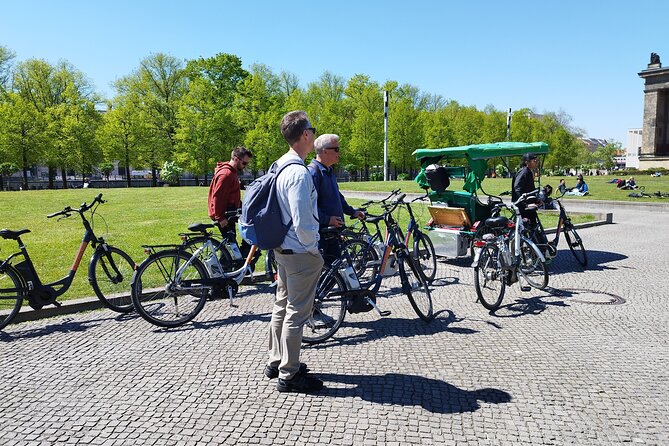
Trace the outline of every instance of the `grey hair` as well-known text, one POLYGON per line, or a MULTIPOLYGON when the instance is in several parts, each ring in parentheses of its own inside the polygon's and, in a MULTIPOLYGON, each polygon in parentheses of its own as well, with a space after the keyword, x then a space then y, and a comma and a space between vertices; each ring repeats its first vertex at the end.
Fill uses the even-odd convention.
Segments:
POLYGON ((340 137, 335 134, 323 134, 318 137, 314 142, 314 147, 317 154, 322 154, 326 149, 335 144, 338 144, 340 137))

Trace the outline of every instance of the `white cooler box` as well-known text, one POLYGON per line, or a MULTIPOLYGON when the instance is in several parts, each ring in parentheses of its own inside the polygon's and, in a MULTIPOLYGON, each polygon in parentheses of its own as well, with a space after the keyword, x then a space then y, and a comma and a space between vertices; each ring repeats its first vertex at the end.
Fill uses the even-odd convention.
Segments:
POLYGON ((469 246, 468 241, 461 231, 467 230, 471 227, 471 223, 466 213, 465 209, 438 205, 428 206, 432 219, 431 229, 427 232, 434 246, 436 255, 451 258, 467 256, 469 252, 469 246))

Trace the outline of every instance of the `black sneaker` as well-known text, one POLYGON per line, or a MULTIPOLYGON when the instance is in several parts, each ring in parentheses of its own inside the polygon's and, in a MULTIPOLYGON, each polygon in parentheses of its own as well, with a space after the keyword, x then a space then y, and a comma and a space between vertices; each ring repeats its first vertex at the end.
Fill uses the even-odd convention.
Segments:
POLYGON ((323 381, 312 376, 298 373, 291 380, 286 380, 279 378, 276 387, 279 392, 288 392, 309 393, 318 391, 323 388, 323 381))
MULTIPOLYGON (((278 367, 274 366, 267 365, 264 370, 264 374, 267 378, 272 379, 276 378, 279 376, 279 372, 278 367)), ((300 363, 300 366, 298 370, 297 374, 304 374, 308 373, 309 369, 305 363, 300 363)))

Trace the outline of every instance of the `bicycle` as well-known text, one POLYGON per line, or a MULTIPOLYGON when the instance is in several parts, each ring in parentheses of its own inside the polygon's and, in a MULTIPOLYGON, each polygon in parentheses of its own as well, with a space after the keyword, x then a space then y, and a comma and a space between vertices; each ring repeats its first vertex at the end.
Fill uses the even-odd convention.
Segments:
POLYGON ((577 232, 561 201, 558 199, 565 195, 563 194, 551 200, 558 205, 559 216, 554 239, 547 243, 537 243, 538 237, 538 231, 545 232, 541 220, 537 220, 537 227, 533 228, 527 228, 529 236, 542 251, 549 262, 557 256, 557 248, 561 233, 564 232, 564 236, 568 246, 573 256, 581 266, 586 267, 588 262, 587 253, 584 247, 583 241, 577 232))
MULTIPOLYGON (((383 219, 388 229, 387 243, 384 247, 383 255, 380 267, 372 282, 366 288, 361 285, 351 256, 347 250, 342 250, 342 255, 325 268, 318 282, 312 313, 304 327, 303 342, 313 344, 325 341, 335 334, 343 322, 346 312, 357 313, 376 310, 381 318, 390 315, 391 311, 382 311, 376 303, 376 298, 382 282, 389 257, 393 253, 397 259, 402 291, 408 298, 412 307, 419 317, 427 322, 434 318, 432 298, 427 281, 420 267, 403 242, 399 232, 399 226, 392 216, 392 212, 400 205, 403 194, 397 201, 384 207, 383 219)), ((324 235, 329 231, 342 231, 337 228, 326 228, 324 235)))
POLYGON ((68 275, 59 280, 49 283, 42 283, 21 236, 31 232, 28 228, 16 231, 7 229, 0 230, 0 235, 3 239, 16 241, 20 251, 12 254, 0 264, 0 330, 9 324, 19 311, 25 298, 33 309, 38 310, 47 305, 62 306, 57 298, 69 290, 88 244, 92 244, 94 251, 88 266, 88 279, 97 297, 107 308, 120 313, 129 313, 133 308, 128 292, 129 282, 136 265, 130 256, 122 250, 107 243, 103 238, 96 235, 90 222, 86 217, 86 212, 90 211, 92 221, 99 205, 106 202, 99 193, 90 204, 82 203, 78 209, 73 209, 69 206, 58 212, 49 214, 48 218, 61 217, 57 220, 69 217, 76 213, 80 216, 85 230, 83 238, 76 254, 68 275), (13 260, 21 255, 23 260, 13 265, 13 260))
POLYGON ((158 326, 170 328, 177 327, 194 319, 203 308, 207 299, 227 295, 231 304, 244 277, 251 272, 251 267, 256 251, 256 245, 252 246, 243 264, 237 269, 230 271, 225 270, 220 258, 221 253, 227 251, 228 239, 219 240, 208 230, 218 225, 197 223, 187 227, 190 232, 198 234, 196 238, 186 237, 182 245, 144 245, 145 250, 149 255, 137 268, 131 282, 131 299, 138 313, 147 321, 158 326))
MULTIPOLYGON (((492 216, 483 222, 486 232, 481 239, 474 240, 474 246, 477 248, 472 266, 474 267, 474 283, 478 299, 486 309, 493 311, 499 308, 504 296, 506 286, 519 281, 518 274, 531 286, 538 289, 544 289, 548 284, 548 271, 545 259, 540 249, 524 233, 523 219, 517 205, 522 202, 534 196, 537 191, 521 195, 516 202, 507 205, 503 203, 495 205, 492 211, 492 216), (512 213, 511 219, 499 214, 504 208, 512 213)), ((521 286, 522 291, 529 291, 530 287, 521 286)))
MULTIPOLYGON (((407 209, 409 216, 409 221, 406 235, 404 239, 405 246, 409 246, 409 240, 413 237, 413 247, 412 254, 414 259, 418 261, 427 280, 430 284, 435 280, 437 269, 437 259, 434 247, 432 242, 428 235, 420 230, 419 225, 416 220, 410 204, 427 197, 427 194, 416 198, 408 202, 401 201, 400 203, 407 209)), ((400 229, 400 235, 402 234, 400 229)))

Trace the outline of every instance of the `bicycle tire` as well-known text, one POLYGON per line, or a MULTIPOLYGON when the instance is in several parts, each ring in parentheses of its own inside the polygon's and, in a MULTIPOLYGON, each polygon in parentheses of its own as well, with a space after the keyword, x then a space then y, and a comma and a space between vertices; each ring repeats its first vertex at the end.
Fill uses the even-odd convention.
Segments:
POLYGON ((431 321, 434 317, 433 304, 430 290, 426 279, 422 271, 420 266, 407 251, 405 254, 400 256, 399 270, 402 283, 403 292, 406 294, 414 310, 420 318, 427 322, 431 321))
POLYGON ((504 280, 504 272, 502 269, 499 257, 500 254, 497 245, 491 243, 484 246, 481 251, 477 265, 474 269, 474 283, 476 292, 479 300, 484 307, 491 311, 497 310, 500 306, 504 298, 506 284, 504 280))
MULTIPOLYGON (((168 250, 157 252, 151 255, 139 265, 133 277, 131 294, 133 303, 138 313, 146 320, 155 325, 168 328, 177 327, 191 321, 203 308, 208 295, 208 288, 204 286, 194 286, 189 289, 179 289, 180 284, 175 281, 175 274, 179 267, 192 258, 190 253, 180 250, 168 250)), ((192 262, 182 274, 183 278, 193 280, 209 277, 205 266, 197 259, 192 259, 192 262)))
POLYGON ((6 264, 0 272, 0 331, 11 322, 20 310, 26 293, 20 289, 25 289, 23 279, 19 272, 10 264, 6 264))
POLYGON ((567 243, 572 254, 577 261, 581 266, 586 267, 588 263, 587 252, 584 247, 582 240, 576 231, 572 224, 565 226, 564 235, 567 243))
MULTIPOLYGON (((222 241, 220 237, 210 236, 209 238, 202 236, 198 236, 189 239, 182 245, 192 253, 196 250, 208 240, 211 239, 214 245, 218 246, 222 241)), ((235 270, 235 266, 231 256, 227 249, 224 247, 218 250, 218 257, 221 267, 225 273, 235 270)), ((197 258, 203 263, 204 259, 208 258, 211 254, 209 249, 204 249, 197 258)))
POLYGON ((129 313, 134 309, 130 293, 130 284, 132 277, 137 265, 127 253, 118 248, 108 245, 107 251, 100 246, 97 248, 90 261, 88 269, 88 279, 97 297, 107 308, 120 313, 129 313))
POLYGON ((364 241, 357 239, 350 239, 343 243, 342 249, 345 249, 349 254, 362 289, 367 288, 377 276, 380 267, 379 256, 374 246, 364 241))
POLYGON ((528 283, 532 287, 543 290, 548 285, 549 277, 547 265, 545 261, 541 261, 534 248, 536 245, 529 240, 522 237, 520 244, 520 251, 519 255, 520 259, 518 270, 528 283))
POLYGON ((338 271, 334 271, 330 268, 326 268, 319 278, 314 301, 312 312, 304 327, 302 342, 309 344, 315 344, 323 342, 333 336, 338 330, 343 322, 345 316, 347 299, 341 294, 334 293, 340 293, 346 290, 345 282, 341 277, 338 271))
POLYGON ((414 248, 412 254, 414 258, 420 265, 428 284, 430 284, 435 280, 437 269, 437 259, 434 247, 432 242, 428 235, 421 232, 422 231, 415 230, 413 235, 414 239, 414 248))

